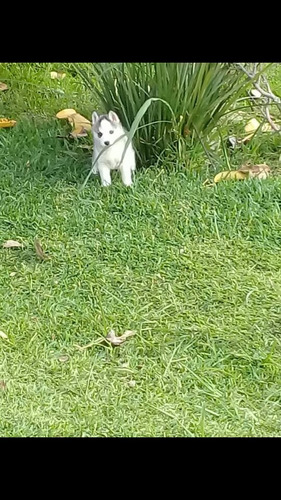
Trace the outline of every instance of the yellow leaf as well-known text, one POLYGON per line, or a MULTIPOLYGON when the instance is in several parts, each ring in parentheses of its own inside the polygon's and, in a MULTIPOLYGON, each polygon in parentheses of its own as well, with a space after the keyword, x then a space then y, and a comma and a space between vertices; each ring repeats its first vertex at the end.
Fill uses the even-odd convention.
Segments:
POLYGON ((257 119, 254 118, 250 120, 245 127, 245 131, 248 133, 254 132, 259 128, 260 124, 257 119))
POLYGON ((76 110, 72 109, 66 109, 59 111, 56 115, 56 117, 59 119, 65 119, 74 114, 76 114, 76 110))
POLYGON ((10 120, 6 118, 0 118, 0 128, 4 128, 13 127, 16 123, 16 121, 14 120, 10 120))
POLYGON ((219 173, 215 176, 214 181, 215 183, 219 182, 223 180, 243 180, 249 176, 248 172, 234 171, 224 171, 219 173))
POLYGON ((4 332, 0 331, 0 337, 4 339, 8 339, 8 337, 4 332))
POLYGON ((3 91, 8 89, 8 88, 7 84, 0 82, 0 91, 3 91))
POLYGON ((61 72, 52 71, 50 74, 51 75, 51 79, 64 79, 66 75, 65 73, 61 72))
POLYGON ((87 132, 91 130, 92 125, 90 121, 86 118, 78 113, 73 109, 66 109, 61 111, 56 114, 56 117, 60 119, 68 119, 69 123, 73 126, 73 130, 71 133, 72 137, 83 137, 87 135, 87 132))

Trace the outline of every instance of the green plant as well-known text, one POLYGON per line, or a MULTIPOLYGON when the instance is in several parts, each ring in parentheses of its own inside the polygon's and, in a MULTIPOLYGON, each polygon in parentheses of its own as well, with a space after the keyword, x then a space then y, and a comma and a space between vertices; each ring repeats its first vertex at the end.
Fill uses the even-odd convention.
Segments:
POLYGON ((148 109, 135 135, 134 141, 141 158, 142 164, 148 165, 168 148, 174 145, 179 153, 185 154, 185 149, 187 145, 211 134, 220 119, 230 108, 240 95, 244 92, 244 88, 247 83, 244 75, 230 64, 220 63, 96 63, 82 66, 76 63, 75 67, 100 104, 101 111, 107 112, 111 109, 118 113, 124 125, 129 129, 138 111, 148 98, 159 98, 168 103, 174 114, 174 118, 168 107, 159 101, 148 109))

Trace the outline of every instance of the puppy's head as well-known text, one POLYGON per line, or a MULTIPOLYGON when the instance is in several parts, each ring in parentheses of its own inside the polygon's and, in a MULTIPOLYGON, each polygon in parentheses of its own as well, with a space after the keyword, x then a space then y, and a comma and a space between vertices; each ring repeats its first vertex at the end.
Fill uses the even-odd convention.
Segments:
POLYGON ((106 115, 99 115, 95 112, 93 112, 92 117, 92 131, 94 139, 95 144, 99 146, 100 149, 109 146, 119 137, 124 133, 123 129, 117 114, 111 111, 106 115))

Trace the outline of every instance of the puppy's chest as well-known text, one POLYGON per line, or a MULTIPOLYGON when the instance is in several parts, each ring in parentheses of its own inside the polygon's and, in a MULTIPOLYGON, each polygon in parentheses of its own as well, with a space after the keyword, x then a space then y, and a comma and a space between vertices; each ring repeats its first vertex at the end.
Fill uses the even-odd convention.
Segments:
MULTIPOLYGON (((106 151, 102 154, 99 160, 100 163, 104 163, 108 165, 110 169, 118 169, 120 166, 120 164, 122 156, 124 150, 124 146, 122 147, 113 146, 106 151)), ((125 157, 127 153, 128 152, 126 152, 125 157)))

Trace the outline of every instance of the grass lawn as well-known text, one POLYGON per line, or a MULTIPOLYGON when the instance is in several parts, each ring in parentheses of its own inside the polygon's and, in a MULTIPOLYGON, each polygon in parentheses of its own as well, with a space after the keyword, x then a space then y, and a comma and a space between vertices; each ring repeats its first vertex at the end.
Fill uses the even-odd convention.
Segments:
MULTIPOLYGON (((97 176, 91 179, 84 191, 78 190, 91 164, 91 152, 78 146, 91 143, 89 138, 71 142, 55 136, 67 134, 68 123, 55 119, 55 113, 66 107, 73 107, 90 119, 95 105, 76 79, 69 74, 60 82, 50 79, 50 72, 56 65, 2 65, 0 69, 0 81, 6 81, 10 89, 0 93, 0 115, 19 121, 13 129, 0 129, 0 243, 0 328, 9 338, 0 340, 0 436, 281 436, 281 177, 273 176, 265 181, 223 182, 214 187, 202 186, 208 172, 184 169, 171 163, 137 172, 133 189, 125 189, 116 175, 110 188, 102 189, 97 176), (136 335, 119 347, 97 344, 82 351, 78 348, 105 336, 112 327, 120 335, 127 329, 136 330, 136 335), (40 262, 33 249, 34 237, 39 238, 50 259, 40 262), (1 244, 10 238, 25 243, 24 249, 3 249, 1 244)), ((278 167, 281 143, 280 136, 259 139, 232 158, 235 168, 246 157, 278 167)), ((281 73, 274 71, 274 90, 281 88, 281 73)), ((204 158, 194 157, 193 167, 204 162, 204 158)))

